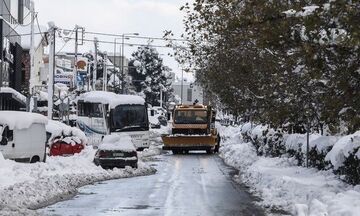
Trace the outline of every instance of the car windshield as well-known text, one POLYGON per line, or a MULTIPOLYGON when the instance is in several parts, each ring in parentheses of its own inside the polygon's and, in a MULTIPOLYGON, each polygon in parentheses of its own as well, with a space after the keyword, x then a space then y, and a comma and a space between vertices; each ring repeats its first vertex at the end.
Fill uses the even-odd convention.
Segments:
POLYGON ((177 110, 179 111, 175 111, 175 115, 174 119, 175 123, 180 124, 206 124, 208 119, 207 118, 207 111, 205 110, 177 110))
POLYGON ((145 130, 149 128, 147 113, 145 105, 118 105, 113 111, 112 109, 111 126, 111 132, 124 131, 141 130, 145 130))

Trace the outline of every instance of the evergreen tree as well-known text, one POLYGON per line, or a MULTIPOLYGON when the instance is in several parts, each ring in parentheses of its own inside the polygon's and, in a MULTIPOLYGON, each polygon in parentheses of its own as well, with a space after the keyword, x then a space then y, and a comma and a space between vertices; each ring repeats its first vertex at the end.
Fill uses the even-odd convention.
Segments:
POLYGON ((164 94, 164 98, 168 98, 172 91, 171 84, 169 81, 169 78, 171 69, 163 64, 163 60, 160 56, 156 49, 150 46, 140 47, 132 54, 132 59, 130 65, 132 65, 136 68, 129 71, 129 74, 132 78, 132 85, 134 86, 137 93, 144 96, 146 100, 146 102, 154 106, 159 105, 160 95, 161 90, 164 94))

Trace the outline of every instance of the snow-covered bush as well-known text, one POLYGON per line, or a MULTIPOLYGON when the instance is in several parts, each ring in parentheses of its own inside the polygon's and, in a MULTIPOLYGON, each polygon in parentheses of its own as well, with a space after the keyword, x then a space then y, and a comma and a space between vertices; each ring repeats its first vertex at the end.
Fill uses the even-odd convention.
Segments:
MULTIPOLYGON (((354 134, 342 137, 334 136, 322 136, 319 134, 310 134, 309 139, 309 159, 308 157, 309 166, 314 167, 320 170, 324 170, 333 169, 336 174, 341 175, 344 180, 352 184, 360 184, 360 130, 354 134)), ((307 141, 307 134, 288 134, 280 129, 275 130, 267 125, 254 125, 253 128, 251 123, 244 123, 241 128, 241 134, 243 142, 250 143, 252 144, 258 155, 277 157, 284 155, 291 157, 293 157, 299 166, 304 166, 306 163, 307 141)))
POLYGON ((359 131, 351 135, 345 136, 338 140, 335 144, 330 152, 326 156, 326 160, 330 161, 336 173, 340 175, 344 176, 344 180, 352 184, 360 184, 360 131, 359 131))
POLYGON ((263 150, 263 153, 272 157, 278 157, 285 153, 286 151, 284 143, 284 131, 283 131, 280 129, 275 130, 271 128, 268 128, 266 132, 266 138, 265 142, 266 144, 263 150))
POLYGON ((242 137, 245 142, 249 142, 251 141, 251 137, 252 123, 248 122, 244 124, 241 127, 241 133, 242 137))
POLYGON ((262 155, 263 153, 263 149, 265 148, 266 142, 266 134, 268 127, 265 125, 258 125, 252 129, 250 133, 251 141, 255 147, 259 155, 262 155))
MULTIPOLYGON (((307 135, 305 134, 288 134, 290 135, 286 135, 285 141, 285 145, 286 151, 289 155, 289 156, 294 157, 297 161, 299 166, 304 165, 305 165, 306 160, 307 142, 307 135)), ((311 149, 310 143, 322 136, 318 134, 310 134, 309 139, 309 152, 311 149)), ((316 148, 316 146, 313 147, 316 148)))
POLYGON ((333 146, 338 140, 339 138, 335 136, 322 136, 318 138, 313 140, 309 143, 309 165, 313 167, 315 167, 320 170, 322 170, 330 168, 330 162, 325 159, 326 155, 329 153, 333 146))
POLYGON ((290 134, 286 136, 285 141, 285 145, 286 151, 289 155, 289 156, 293 157, 297 160, 298 164, 298 165, 302 165, 304 161, 303 160, 304 157, 303 156, 302 147, 305 142, 306 144, 306 135, 302 134, 290 134))

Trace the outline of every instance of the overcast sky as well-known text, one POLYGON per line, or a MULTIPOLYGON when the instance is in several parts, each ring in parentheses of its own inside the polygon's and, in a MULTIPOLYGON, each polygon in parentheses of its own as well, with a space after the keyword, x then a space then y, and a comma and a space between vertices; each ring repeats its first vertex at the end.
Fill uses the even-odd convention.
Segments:
MULTIPOLYGON (((76 24, 85 28, 86 31, 90 31, 121 34, 126 33, 136 32, 143 36, 158 37, 162 37, 164 30, 172 30, 178 39, 183 31, 182 19, 185 14, 178 9, 187 2, 191 0, 60 0, 35 0, 35 9, 38 13, 39 21, 41 25, 46 25, 50 21, 54 21, 59 28, 73 29, 76 24)), ((181 70, 175 60, 166 54, 172 50, 165 48, 157 48, 162 55, 166 64, 174 70, 178 75, 181 70)), ((114 45, 100 44, 100 49, 109 52, 113 52, 114 45)), ((80 51, 89 51, 93 46, 93 42, 85 42, 85 45, 80 48, 80 51)), ((125 46, 125 54, 128 58, 137 47, 125 46)), ((73 51, 74 44, 70 42, 62 49, 65 51, 73 51)), ((141 40, 131 39, 126 41, 129 43, 147 43, 147 40, 141 40)), ((114 41, 114 37, 105 37, 97 36, 100 40, 114 41)), ((86 39, 93 39, 95 35, 85 34, 86 39)), ((153 44, 163 45, 164 43, 160 41, 154 41, 153 44)), ((61 48, 63 44, 58 44, 57 47, 61 48)), ((121 42, 121 40, 116 41, 121 42)))

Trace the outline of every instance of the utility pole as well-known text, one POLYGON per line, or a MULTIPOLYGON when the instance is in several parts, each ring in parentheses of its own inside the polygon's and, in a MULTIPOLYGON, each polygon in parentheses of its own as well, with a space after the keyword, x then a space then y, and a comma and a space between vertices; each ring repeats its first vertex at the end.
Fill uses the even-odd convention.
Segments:
POLYGON ((114 69, 113 74, 113 80, 114 78, 113 83, 113 92, 116 92, 115 88, 116 84, 116 79, 115 81, 116 75, 116 38, 114 38, 114 47, 113 62, 113 71, 114 69))
POLYGON ((122 81, 122 94, 125 94, 125 81, 124 66, 124 44, 125 36, 123 33, 122 38, 122 49, 121 64, 122 81))
POLYGON ((54 79, 55 59, 55 41, 56 31, 56 27, 53 23, 49 23, 50 27, 51 28, 49 32, 51 33, 50 40, 49 59, 49 71, 48 78, 49 76, 48 89, 48 119, 52 119, 53 115, 53 106, 54 86, 54 79))
POLYGON ((181 84, 181 104, 183 104, 183 69, 182 67, 182 71, 181 84))
POLYGON ((163 92, 164 91, 160 90, 160 107, 164 106, 163 105, 163 92))
POLYGON ((97 90, 96 89, 97 72, 97 60, 98 44, 98 40, 95 36, 94 40, 95 50, 94 64, 93 77, 93 91, 97 90))
POLYGON ((74 89, 77 88, 75 89, 79 88, 77 86, 77 62, 78 46, 78 30, 79 28, 77 24, 75 27, 75 49, 74 64, 73 81, 73 85, 74 89))
POLYGON ((31 1, 30 4, 31 22, 31 26, 30 43, 30 48, 29 52, 30 56, 30 84, 29 86, 30 94, 34 93, 32 91, 34 84, 35 75, 34 66, 34 57, 35 53, 34 44, 34 27, 35 13, 34 8, 35 6, 34 1, 31 1))
POLYGON ((107 55, 108 54, 104 53, 103 64, 103 91, 107 91, 107 55))

